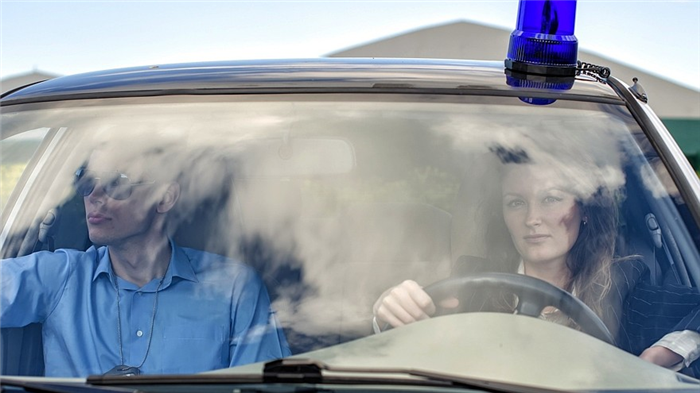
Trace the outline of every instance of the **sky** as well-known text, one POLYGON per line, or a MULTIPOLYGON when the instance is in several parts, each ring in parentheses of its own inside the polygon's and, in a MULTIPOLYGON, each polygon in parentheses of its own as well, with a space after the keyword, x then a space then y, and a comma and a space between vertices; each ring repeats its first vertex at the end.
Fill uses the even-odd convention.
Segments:
MULTIPOLYGON (((468 1, 232 1, 38 1, 0 0, 0 78, 26 73, 33 70, 62 75, 124 67, 197 61, 321 57, 333 52, 423 28, 463 20, 511 30, 515 27, 518 5, 518 0, 468 1)), ((700 91, 700 0, 673 1, 613 0, 579 0, 577 6, 576 34, 580 48, 637 68, 700 91)))

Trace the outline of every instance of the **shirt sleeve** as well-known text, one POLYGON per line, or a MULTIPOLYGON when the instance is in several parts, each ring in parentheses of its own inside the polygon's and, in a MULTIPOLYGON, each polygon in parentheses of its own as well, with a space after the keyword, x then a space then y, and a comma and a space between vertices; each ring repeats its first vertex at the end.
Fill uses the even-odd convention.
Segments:
POLYGON ((23 257, 7 259, 0 261, 0 327, 22 327, 35 322, 43 322, 57 305, 67 281, 71 271, 71 266, 67 252, 58 251, 52 253, 46 251, 34 253, 23 257))
POLYGON ((668 349, 683 357, 684 360, 670 368, 673 370, 678 371, 685 367, 687 367, 700 356, 700 333, 689 330, 685 330, 683 331, 678 331, 667 334, 654 344, 653 346, 660 346, 668 349))
POLYGON ((231 341, 230 356, 230 367, 251 363, 277 359, 292 355, 283 332, 271 307, 269 295, 261 279, 252 271, 246 270, 238 284, 232 300, 232 329, 234 336, 231 341))

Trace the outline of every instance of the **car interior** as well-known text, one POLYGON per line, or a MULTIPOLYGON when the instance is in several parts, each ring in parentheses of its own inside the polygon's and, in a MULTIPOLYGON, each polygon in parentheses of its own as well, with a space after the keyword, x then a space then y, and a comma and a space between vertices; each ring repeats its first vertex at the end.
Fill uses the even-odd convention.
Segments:
MULTIPOLYGON (((190 151, 191 157, 217 157, 207 165, 207 172, 216 180, 217 191, 209 194, 188 191, 202 189, 202 179, 192 176, 181 178, 184 199, 191 201, 175 212, 170 236, 180 245, 238 258, 254 267, 266 284, 293 353, 297 354, 345 342, 372 334, 372 305, 382 291, 406 279, 419 279, 427 284, 449 276, 451 265, 462 255, 484 255, 483 223, 490 218, 483 208, 487 192, 475 197, 488 186, 482 177, 491 175, 478 164, 455 170, 457 180, 450 204, 438 205, 416 199, 386 200, 368 198, 342 199, 334 190, 364 179, 354 179, 358 172, 375 170, 365 168, 363 146, 349 138, 291 138, 287 137, 250 140, 230 154, 213 154, 207 149, 190 151), (302 235, 306 237, 303 245, 295 241, 302 235), (324 243, 317 250, 311 247, 316 242, 324 243)), ((698 256, 682 220, 677 219, 683 208, 679 195, 654 196, 648 187, 649 181, 660 183, 650 163, 657 158, 645 157, 638 151, 630 154, 624 168, 626 197, 621 204, 617 255, 638 255, 651 270, 651 283, 696 286, 698 266, 689 266, 698 256)), ((74 195, 57 205, 48 207, 43 201, 30 229, 15 233, 9 244, 18 256, 42 250, 69 248, 84 250, 93 245, 88 238, 82 197, 74 195)), ((33 324, 26 328, 2 328, 2 375, 43 375, 41 325, 33 324)), ((56 165, 68 173, 75 169, 56 165)))

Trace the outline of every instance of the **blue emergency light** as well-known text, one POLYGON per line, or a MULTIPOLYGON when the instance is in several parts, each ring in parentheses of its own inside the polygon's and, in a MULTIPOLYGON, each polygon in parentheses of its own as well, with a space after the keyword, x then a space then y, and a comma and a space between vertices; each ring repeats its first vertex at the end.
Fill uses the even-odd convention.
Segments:
MULTIPOLYGON (((511 34, 508 52, 505 62, 507 83, 511 86, 561 90, 566 90, 572 88, 577 70, 578 41, 574 34, 576 0, 520 0, 516 29, 511 34)), ((530 98, 524 97, 520 100, 533 104, 548 104, 555 101, 551 99, 530 98)))

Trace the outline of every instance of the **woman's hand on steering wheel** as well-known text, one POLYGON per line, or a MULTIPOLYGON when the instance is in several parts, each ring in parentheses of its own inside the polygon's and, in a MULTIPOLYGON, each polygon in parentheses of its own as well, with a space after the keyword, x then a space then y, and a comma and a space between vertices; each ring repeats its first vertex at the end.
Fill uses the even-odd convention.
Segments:
MULTIPOLYGON (((452 297, 462 289, 470 288, 474 290, 502 290, 517 296, 518 300, 515 309, 515 313, 533 317, 539 317, 545 307, 552 306, 562 311, 577 324, 583 332, 614 345, 614 338, 600 317, 585 304, 570 293, 547 282, 533 277, 518 274, 496 273, 483 273, 469 276, 453 277, 436 282, 425 288, 424 292, 434 299, 438 300, 452 297)), ((462 311, 467 312, 481 311, 478 309, 462 311)))
POLYGON ((461 277, 453 277, 436 282, 424 289, 414 281, 407 280, 383 293, 373 306, 374 315, 380 325, 387 323, 393 327, 397 327, 429 318, 436 313, 436 307, 433 299, 437 299, 442 308, 456 308, 459 303, 455 296, 461 288, 469 287, 493 289, 502 288, 518 296, 517 313, 537 318, 546 306, 553 306, 564 312, 576 322, 584 332, 612 344, 614 339, 601 319, 582 302, 569 293, 544 281, 522 275, 499 273, 492 273, 461 277))
MULTIPOLYGON (((385 291, 375 303, 373 307, 373 313, 380 325, 388 324, 393 327, 398 327, 418 321, 430 318, 436 311, 436 307, 432 299, 423 289, 419 284, 412 280, 406 280, 400 284, 385 291)), ((440 306, 445 309, 456 308, 459 303, 456 298, 452 297, 440 301, 440 306)))

